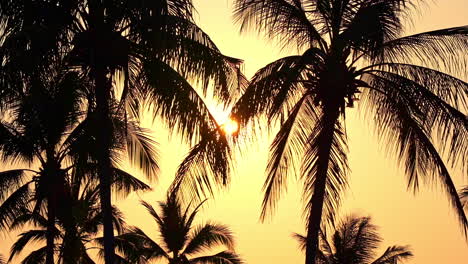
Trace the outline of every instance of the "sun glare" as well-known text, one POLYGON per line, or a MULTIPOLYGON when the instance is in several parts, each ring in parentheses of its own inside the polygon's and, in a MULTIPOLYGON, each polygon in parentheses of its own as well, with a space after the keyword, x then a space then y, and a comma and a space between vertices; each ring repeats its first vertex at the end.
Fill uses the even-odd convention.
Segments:
POLYGON ((222 130, 228 135, 235 135, 238 131, 239 129, 239 125, 237 121, 232 119, 228 119, 226 122, 221 125, 222 130))

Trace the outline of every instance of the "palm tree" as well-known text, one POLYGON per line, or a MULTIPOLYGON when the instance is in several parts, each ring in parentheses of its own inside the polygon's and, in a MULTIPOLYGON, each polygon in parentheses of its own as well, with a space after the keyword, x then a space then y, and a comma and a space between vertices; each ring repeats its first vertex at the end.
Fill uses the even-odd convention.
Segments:
MULTIPOLYGON (((377 231, 377 227, 371 223, 371 217, 361 217, 351 216, 344 219, 334 232, 330 241, 325 233, 320 233, 320 247, 318 251, 316 262, 326 264, 397 264, 414 256, 407 246, 389 246, 381 256, 375 259, 375 251, 379 246, 382 241, 382 239, 377 231)), ((300 244, 302 250, 306 249, 307 238, 297 233, 294 236, 300 244)))
POLYGON ((307 237, 306 264, 314 263, 320 227, 323 219, 332 220, 340 202, 341 195, 347 186, 347 155, 346 110, 360 100, 359 110, 376 124, 375 129, 389 152, 396 152, 398 160, 402 163, 408 176, 408 186, 417 191, 420 182, 437 182, 446 192, 465 233, 468 227, 468 223, 446 164, 466 166, 468 154, 468 119, 462 111, 467 108, 468 83, 443 72, 443 70, 466 77, 466 56, 464 52, 468 47, 468 26, 463 26, 404 36, 404 19, 418 1, 401 0, 235 0, 235 20, 241 24, 241 31, 252 28, 263 31, 267 37, 278 41, 285 47, 296 47, 302 54, 281 58, 265 66, 254 75, 249 86, 233 108, 232 115, 244 128, 259 116, 265 114, 270 124, 279 122, 280 128, 271 146, 264 191, 261 219, 265 218, 275 206, 285 189, 288 176, 299 171, 304 188, 303 197, 306 204, 307 237))
POLYGON ((12 122, 2 121, 0 129, 0 147, 4 160, 9 160, 13 162, 17 160, 25 161, 31 164, 38 161, 41 165, 39 170, 33 171, 35 175, 28 182, 26 175, 29 170, 9 170, 1 173, 1 199, 3 203, 0 207, 1 213, 1 223, 3 228, 7 227, 14 219, 18 210, 29 207, 29 198, 35 197, 34 211, 40 210, 43 205, 43 200, 47 201, 48 226, 47 237, 49 263, 53 263, 53 230, 60 198, 65 196, 64 189, 66 169, 62 167, 62 161, 66 156, 57 148, 68 128, 77 122, 82 95, 80 93, 83 83, 77 74, 58 70, 31 80, 28 91, 17 92, 15 105, 10 109, 12 122), (32 191, 31 186, 34 186, 34 195, 32 191))
MULTIPOLYGON (((57 263, 72 263, 95 264, 95 263, 87 252, 93 249, 101 249, 100 244, 102 238, 98 237, 99 233, 101 232, 102 214, 100 210, 98 194, 98 186, 95 179, 91 179, 79 173, 73 173, 67 181, 66 187, 70 196, 66 202, 66 206, 72 209, 66 211, 55 223, 54 230, 54 249, 56 256, 58 254, 57 263), (71 211, 72 217, 68 217, 71 211)), ((26 249, 30 247, 33 242, 42 242, 46 240, 48 229, 48 220, 46 214, 25 209, 21 215, 17 216, 11 225, 9 230, 16 230, 24 228, 27 225, 36 227, 20 234, 18 240, 12 245, 9 260, 10 261, 26 249)), ((114 191, 122 195, 126 195, 131 191, 148 190, 150 187, 132 176, 119 170, 119 173, 114 174, 112 185, 114 191)), ((45 263, 46 259, 47 245, 31 252, 23 259, 22 263, 45 263)), ((113 225, 118 234, 122 234, 127 228, 123 215, 115 206, 113 209, 113 225)), ((125 259, 122 255, 120 258, 125 259)), ((82 172, 78 170, 75 172, 82 172)))
POLYGON ((224 225, 211 222, 201 225, 193 226, 193 222, 203 202, 199 204, 193 209, 189 207, 183 209, 175 194, 170 194, 167 198, 167 202, 159 202, 160 210, 159 214, 148 202, 142 201, 142 204, 151 215, 157 224, 162 243, 158 243, 145 234, 142 230, 136 227, 130 228, 130 232, 116 237, 117 248, 125 252, 137 252, 137 254, 126 254, 133 256, 132 263, 149 263, 148 261, 160 259, 165 259, 171 264, 239 264, 243 263, 239 255, 234 252, 234 238, 229 228, 224 225), (212 255, 202 255, 210 250, 219 247, 225 247, 225 250, 212 255))
MULTIPOLYGON (((0 172, 0 227, 4 229, 10 226, 24 210, 30 210, 37 213, 41 210, 46 200, 47 209, 48 229, 46 233, 47 241, 47 263, 53 263, 54 249, 53 245, 55 224, 57 217, 72 216, 66 203, 68 196, 66 185, 67 175, 73 170, 83 171, 91 162, 96 160, 95 154, 99 146, 95 143, 94 130, 99 129, 99 123, 91 103, 87 110, 82 110, 84 102, 92 97, 88 90, 86 79, 77 73, 65 70, 59 65, 51 65, 48 75, 42 74, 32 82, 25 82, 25 91, 17 91, 15 104, 11 105, 9 120, 2 121, 0 125, 0 149, 4 161, 14 162, 21 161, 39 165, 38 170, 26 169, 17 169, 0 172)), ((115 175, 123 173, 118 167, 118 159, 124 151, 128 153, 133 164, 152 174, 156 173, 158 167, 155 158, 154 140, 148 135, 148 131, 141 129, 138 124, 130 120, 124 124, 115 113, 115 126, 112 149, 112 156, 114 160, 112 170, 115 175)), ((86 175, 95 175, 85 171, 86 175)))
MULTIPOLYGON (((189 142, 200 142, 192 151, 181 169, 188 173, 196 173, 202 170, 213 171, 217 182, 224 183, 228 173, 227 154, 223 146, 227 144, 224 136, 199 95, 187 79, 200 82, 206 94, 209 82, 215 84, 214 95, 226 102, 236 84, 232 76, 237 75, 239 60, 223 56, 210 39, 194 22, 192 0, 136 1, 132 0, 118 1, 109 0, 93 1, 78 0, 68 1, 0 0, 0 24, 3 28, 1 59, 13 68, 19 68, 28 73, 30 68, 38 68, 45 63, 50 54, 66 54, 69 63, 89 75, 93 81, 96 103, 96 110, 101 128, 95 136, 101 147, 97 153, 100 173, 102 208, 104 215, 104 231, 106 254, 106 263, 113 263, 113 232, 111 220, 111 195, 109 182, 111 177, 110 136, 114 128, 111 119, 111 109, 112 97, 116 92, 118 76, 124 76, 122 92, 119 96, 121 110, 129 107, 134 110, 148 101, 154 106, 155 113, 163 117, 171 130, 179 132, 189 142), (196 159, 205 161, 217 159, 217 163, 206 166, 192 161, 196 159), (189 169, 189 165, 197 167, 194 171, 189 169), (25 58, 29 58, 29 63, 25 63, 25 58)), ((11 69, 12 74, 19 72, 11 69)))

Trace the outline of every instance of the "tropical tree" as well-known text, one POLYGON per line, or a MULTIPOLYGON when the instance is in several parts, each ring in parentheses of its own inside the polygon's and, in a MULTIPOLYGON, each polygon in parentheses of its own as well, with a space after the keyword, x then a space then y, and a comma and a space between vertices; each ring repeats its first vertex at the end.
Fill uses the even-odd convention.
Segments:
MULTIPOLYGON (((65 187, 70 195, 66 202, 66 206, 71 209, 63 213, 64 217, 59 217, 59 221, 55 221, 54 232, 54 252, 57 257, 57 263, 74 263, 95 264, 88 251, 95 249, 101 250, 101 239, 99 235, 102 231, 102 215, 99 204, 98 187, 97 181, 80 173, 83 170, 77 170, 67 179, 65 187)), ((20 234, 18 240, 12 245, 9 260, 10 261, 27 249, 31 249, 33 242, 44 242, 47 238, 47 233, 49 229, 47 215, 43 213, 44 210, 36 212, 25 209, 21 215, 17 216, 11 225, 9 230, 17 230, 22 229, 26 226, 34 226, 34 228, 20 234)), ((133 191, 148 190, 150 187, 132 176, 122 171, 117 172, 111 182, 114 192, 124 196, 133 191)), ((26 256, 21 263, 46 263, 46 258, 47 246, 43 246, 38 249, 33 251, 26 256)), ((125 230, 127 226, 122 213, 115 206, 113 209, 113 226, 117 233, 122 234, 125 230)), ((124 255, 119 258, 125 259, 124 255)), ((89 171, 96 171, 96 168, 89 171)))
POLYGON ((151 205, 146 202, 142 201, 143 205, 156 222, 162 243, 156 242, 137 227, 132 227, 129 232, 116 237, 116 247, 120 250, 127 253, 132 263, 148 263, 153 260, 162 259, 166 260, 171 264, 239 264, 243 263, 239 255, 234 252, 234 238, 230 229, 224 225, 211 222, 201 225, 193 226, 193 222, 203 202, 192 209, 190 205, 184 209, 174 193, 167 196, 167 202, 159 202, 160 212, 157 212, 151 205), (213 255, 203 255, 209 251, 219 247, 223 247, 226 249, 213 255))
MULTIPOLYGON (((111 163, 110 149, 113 126, 111 119, 113 95, 120 99, 120 108, 126 110, 129 106, 132 110, 129 114, 138 114, 135 109, 147 102, 151 103, 155 113, 163 117, 172 131, 177 131, 189 142, 199 142, 184 163, 184 170, 189 170, 187 165, 196 165, 195 173, 201 170, 213 171, 217 182, 224 183, 227 176, 228 167, 227 162, 228 154, 221 146, 227 144, 224 136, 199 95, 194 88, 187 80, 201 83, 202 89, 206 94, 209 82, 215 85, 214 93, 216 97, 226 101, 236 83, 232 77, 237 74, 240 61, 222 55, 211 40, 194 22, 193 15, 194 9, 191 0, 163 0, 159 1, 145 0, 138 1, 130 0, 121 1, 109 0, 94 1, 76 0, 69 1, 49 0, 40 1, 18 0, 0 0, 0 24, 3 28, 1 58, 12 68, 29 69, 25 72, 35 75, 34 70, 47 62, 47 57, 51 54, 64 54, 71 66, 75 66, 92 79, 96 101, 96 110, 101 128, 95 136, 101 147, 97 151, 101 189, 101 204, 104 216, 104 231, 106 254, 106 263, 113 263, 113 230, 111 220, 111 193, 110 189, 111 163), (201 161, 216 160, 216 164, 203 165, 192 160, 201 161), (116 88, 119 79, 123 79, 122 93, 116 88)), ((5 75, 4 83, 10 81, 9 75, 5 75)), ((7 71, 13 74, 18 71, 7 71)))
MULTIPOLYGON (((407 246, 389 246, 380 257, 375 258, 375 252, 382 241, 382 239, 377 230, 377 227, 371 223, 371 217, 361 217, 351 216, 346 218, 341 222, 333 233, 329 240, 326 233, 320 232, 320 245, 317 256, 316 263, 331 264, 397 264, 414 256, 407 246)), ((305 250, 307 241, 306 237, 296 233, 294 237, 300 244, 301 249, 305 250)))
POLYGON ((303 183, 307 230, 306 264, 314 263, 322 218, 332 221, 348 181, 347 142, 346 114, 349 107, 353 107, 359 99, 358 110, 366 114, 360 115, 374 122, 377 134, 386 146, 385 151, 394 152, 404 167, 408 178, 408 186, 416 191, 421 182, 435 182, 444 189, 465 233, 468 227, 468 222, 447 165, 466 167, 468 154, 468 120, 466 115, 468 86, 466 82, 447 73, 466 77, 466 56, 465 51, 468 47, 468 26, 463 26, 404 36, 404 21, 419 1, 399 0, 235 0, 235 20, 241 24, 241 31, 254 28, 268 37, 281 43, 284 48, 294 46, 301 54, 284 57, 265 66, 254 75, 249 86, 233 108, 232 115, 245 128, 254 119, 259 125, 261 115, 265 114, 270 124, 279 124, 280 128, 271 146, 264 191, 261 218, 265 218, 270 213, 285 190, 288 176, 298 173, 303 183))
MULTIPOLYGON (((90 102, 87 109, 83 106, 88 100, 92 102, 92 96, 89 92, 87 79, 76 72, 66 70, 60 65, 50 65, 48 74, 42 74, 25 83, 25 89, 16 91, 15 102, 10 104, 9 115, 0 123, 0 149, 3 160, 12 163, 19 161, 33 167, 37 164, 38 169, 16 169, 0 172, 0 227, 6 230, 25 209, 37 213, 45 209, 48 228, 46 233, 47 243, 47 263, 53 263, 55 222, 58 217, 71 217, 72 213, 66 202, 70 197, 66 187, 68 174, 76 170, 90 176, 97 175, 89 172, 89 164, 95 164, 96 158, 95 153, 99 147, 93 136, 99 128, 99 120, 90 102)), ((141 129, 132 119, 127 122, 120 121, 121 117, 116 112, 113 116, 115 127, 111 151, 114 160, 112 170, 114 174, 124 173, 118 168, 118 161, 124 152, 128 154, 133 164, 152 174, 156 173, 158 168, 154 146, 155 142, 146 130, 141 129)))
POLYGON ((60 198, 66 196, 63 189, 66 170, 61 163, 66 156, 58 150, 61 141, 68 128, 76 122, 79 115, 79 109, 82 98, 80 92, 83 84, 76 73, 55 71, 32 79, 25 83, 27 91, 16 91, 16 101, 10 110, 10 122, 2 120, 0 128, 0 148, 3 159, 13 162, 18 161, 23 161, 31 163, 37 162, 41 164, 39 170, 33 171, 35 175, 31 178, 26 176, 30 170, 12 170, 1 172, 1 199, 2 203, 0 207, 2 228, 7 228, 15 218, 18 212, 31 205, 29 199, 34 197, 35 205, 34 211, 40 210, 43 205, 43 201, 47 200, 48 227, 47 238, 49 263, 53 262, 53 229, 60 198))

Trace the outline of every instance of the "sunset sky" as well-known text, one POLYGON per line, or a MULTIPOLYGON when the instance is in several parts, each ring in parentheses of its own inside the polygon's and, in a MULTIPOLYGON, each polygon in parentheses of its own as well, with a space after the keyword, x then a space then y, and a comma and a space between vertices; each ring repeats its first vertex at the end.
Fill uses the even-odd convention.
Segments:
MULTIPOLYGON (((384 154, 384 149, 373 134, 372 126, 357 115, 353 108, 347 115, 347 128, 349 140, 350 186, 339 214, 343 216, 352 213, 372 216, 384 239, 379 253, 383 253, 387 245, 410 245, 416 257, 406 263, 417 264, 468 264, 468 244, 463 235, 444 193, 436 186, 423 186, 418 194, 414 194, 406 189, 406 180, 402 168, 399 168, 393 156, 384 154)), ((205 205, 200 214, 200 221, 214 220, 230 226, 237 237, 237 252, 241 254, 248 264, 277 264, 304 263, 304 256, 291 236, 292 232, 304 232, 304 224, 302 216, 301 186, 292 178, 287 193, 280 202, 276 212, 268 222, 261 223, 259 219, 265 168, 268 155, 268 147, 273 137, 266 135, 251 146, 245 146, 244 155, 237 158, 231 186, 221 191, 205 205)), ((287 54, 293 54, 294 50, 281 52, 275 44, 252 32, 240 35, 238 26, 232 23, 232 0, 193 0, 198 11, 197 22, 210 36, 224 54, 243 59, 245 73, 249 78, 262 66, 287 54)), ((163 199, 166 190, 175 173, 178 165, 189 149, 176 136, 171 137, 157 119, 152 126, 156 140, 160 143, 160 151, 162 172, 159 182, 152 183, 155 191, 148 193, 131 195, 128 199, 115 203, 124 211, 128 223, 139 226, 148 234, 157 239, 155 224, 138 201, 142 199, 155 205, 156 201, 163 199)), ((468 24, 468 0, 428 0, 414 16, 414 23, 407 33, 413 33, 468 24)), ((468 184, 468 175, 464 175, 460 170, 452 170, 453 177, 458 187, 468 184)), ((0 253, 7 255, 14 235, 2 235, 5 242, 0 244, 0 253)), ((216 117, 221 119, 227 115, 210 101, 216 117)))

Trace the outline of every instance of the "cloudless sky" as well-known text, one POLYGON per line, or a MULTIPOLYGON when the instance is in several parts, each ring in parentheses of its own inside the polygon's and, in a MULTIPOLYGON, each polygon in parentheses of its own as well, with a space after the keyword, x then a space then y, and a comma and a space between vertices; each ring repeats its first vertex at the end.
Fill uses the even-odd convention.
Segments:
MULTIPOLYGON (((379 253, 383 253, 384 247, 396 244, 411 246, 416 257, 407 263, 417 264, 468 264, 468 247, 444 193, 435 186, 423 186, 418 194, 414 194, 406 190, 406 183, 403 171, 391 156, 384 153, 382 145, 377 141, 370 126, 351 110, 347 117, 347 129, 349 138, 350 188, 346 195, 339 214, 357 213, 363 215, 371 215, 385 240, 379 253)), ((238 157, 230 188, 219 192, 214 199, 210 199, 200 214, 201 221, 214 220, 229 225, 237 236, 237 250, 244 258, 248 264, 275 264, 304 263, 304 258, 291 236, 291 232, 304 232, 302 216, 301 186, 292 178, 287 193, 279 204, 278 209, 271 219, 265 223, 259 223, 259 215, 262 196, 261 189, 265 177, 264 172, 268 154, 267 150, 272 137, 264 136, 253 145, 246 147, 248 151, 242 157, 238 157)), ((293 51, 280 52, 277 46, 253 32, 240 35, 237 26, 232 23, 232 0, 194 0, 198 13, 197 22, 211 37, 224 54, 246 60, 244 67, 247 76, 251 77, 257 69, 278 58, 293 51)), ((140 226, 145 232, 157 239, 155 224, 138 202, 141 198, 153 204, 162 199, 179 163, 189 149, 175 137, 168 141, 169 135, 158 120, 152 127, 155 131, 155 137, 160 142, 162 174, 160 180, 153 184, 154 192, 132 195, 129 199, 116 203, 125 212, 128 223, 140 226)), ((414 17, 414 26, 407 32, 412 33, 468 24, 468 0, 440 0, 427 2, 414 17)), ((468 183, 468 176, 454 169, 453 176, 458 187, 468 183)), ((0 252, 7 255, 12 236, 0 244, 0 252)), ((221 118, 227 115, 212 104, 216 116, 221 118)))

